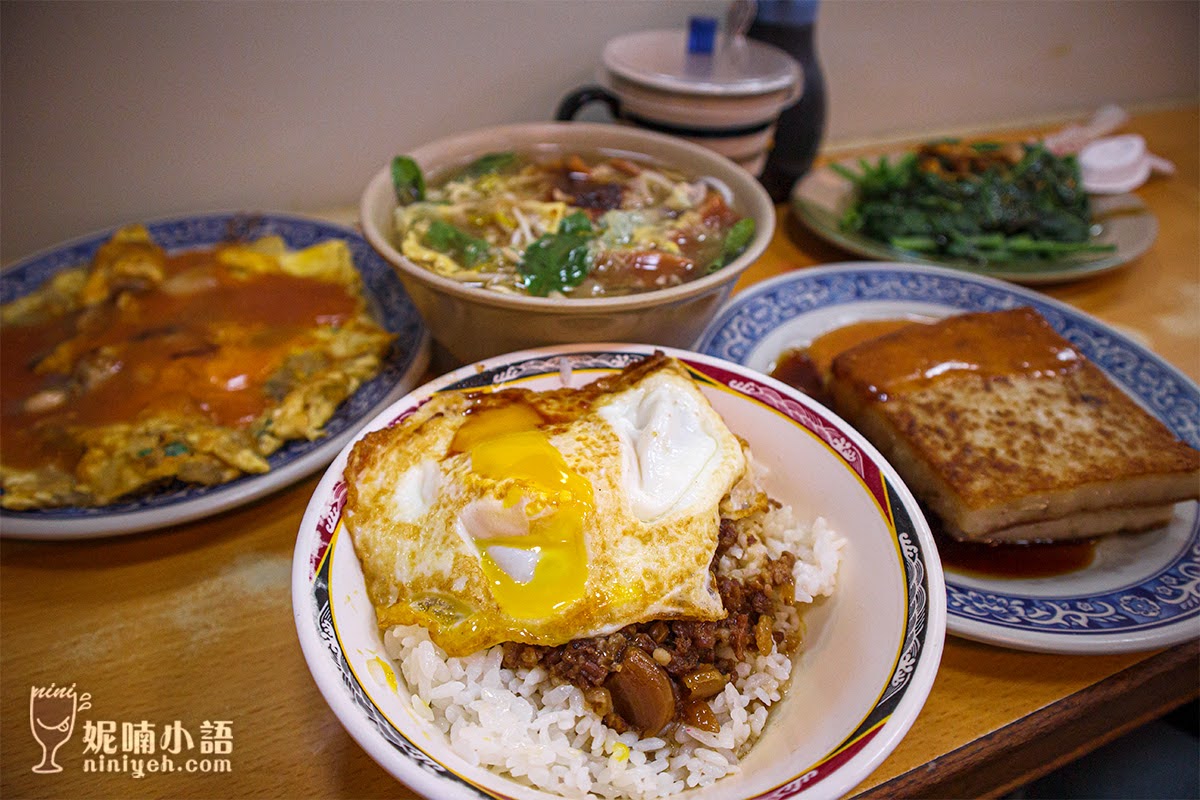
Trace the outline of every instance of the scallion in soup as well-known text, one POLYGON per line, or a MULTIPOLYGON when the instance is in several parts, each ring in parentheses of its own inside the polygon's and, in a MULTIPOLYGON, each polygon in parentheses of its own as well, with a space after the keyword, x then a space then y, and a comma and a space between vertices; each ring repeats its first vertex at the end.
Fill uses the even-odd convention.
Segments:
POLYGON ((535 155, 504 152, 490 153, 428 184, 413 160, 398 155, 392 170, 399 206, 395 213, 396 244, 406 258, 445 277, 490 290, 539 296, 597 297, 631 294, 679 285, 721 269, 744 251, 755 233, 754 221, 735 212, 728 204, 727 189, 714 179, 693 178, 665 165, 604 154, 535 155))

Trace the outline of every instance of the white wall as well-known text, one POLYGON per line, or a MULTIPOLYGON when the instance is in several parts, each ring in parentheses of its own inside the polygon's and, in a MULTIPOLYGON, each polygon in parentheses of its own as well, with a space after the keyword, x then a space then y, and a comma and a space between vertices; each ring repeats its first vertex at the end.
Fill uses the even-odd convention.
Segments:
MULTIPOLYGON (((126 221, 210 209, 312 210, 353 204, 366 179, 393 154, 452 131, 505 122, 550 118, 561 95, 592 78, 605 40, 626 31, 683 25, 689 13, 723 14, 720 0, 402 0, 398 2, 36 2, 0 1, 0 261, 8 262, 63 239, 126 221)), ((818 46, 829 84, 829 143, 973 127, 1085 111, 1112 100, 1132 106, 1182 98, 1195 101, 1200 90, 1200 3, 1187 0, 824 0, 818 23, 818 46)))
POLYGON ((1166 102, 1200 100, 1200 2, 1193 0, 859 0, 825 0, 818 21, 819 52, 830 81, 830 136, 841 141, 970 128, 1087 113, 1110 101, 1133 107, 1166 102))

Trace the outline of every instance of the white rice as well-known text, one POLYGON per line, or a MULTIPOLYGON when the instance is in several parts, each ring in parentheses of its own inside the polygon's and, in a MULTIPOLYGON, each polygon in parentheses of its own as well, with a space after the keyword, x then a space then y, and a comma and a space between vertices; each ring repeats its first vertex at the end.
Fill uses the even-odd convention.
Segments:
MULTIPOLYGON (((586 706, 581 689, 553 678, 542 668, 503 669, 501 645, 463 658, 447 657, 420 626, 397 626, 387 631, 383 643, 397 664, 414 712, 446 735, 451 747, 467 762, 487 767, 531 786, 570 797, 654 798, 709 784, 738 769, 738 760, 762 733, 770 706, 779 700, 792 671, 792 659, 776 650, 768 655, 752 654, 738 668, 723 692, 709 701, 721 729, 713 734, 685 725, 668 726, 662 737, 641 739, 634 731, 619 735, 586 706)), ((722 556, 717 571, 738 578, 758 572, 763 562, 789 549, 795 556, 795 596, 798 605, 832 593, 844 543, 820 517, 809 527, 798 523, 787 506, 766 513, 755 543, 749 543, 745 535, 722 556)), ((795 611, 775 619, 775 630, 789 635, 802 624, 795 611)))

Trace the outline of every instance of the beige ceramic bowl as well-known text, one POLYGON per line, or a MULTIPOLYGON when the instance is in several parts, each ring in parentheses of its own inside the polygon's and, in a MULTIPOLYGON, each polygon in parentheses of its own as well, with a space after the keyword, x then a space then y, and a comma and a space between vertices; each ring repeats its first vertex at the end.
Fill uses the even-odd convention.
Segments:
POLYGON ((714 177, 732 190, 732 209, 755 220, 757 232, 743 254, 719 271, 679 286, 619 297, 567 299, 506 294, 465 286, 412 263, 399 252, 393 241, 393 214, 396 203, 389 166, 380 170, 365 188, 360 207, 362 228, 368 241, 395 269, 438 344, 457 362, 464 363, 519 349, 554 344, 621 341, 690 348, 747 266, 762 253, 774 233, 775 209, 767 193, 747 171, 705 148, 668 136, 618 125, 579 123, 537 123, 494 127, 456 135, 430 143, 408 153, 429 177, 493 151, 547 149, 569 151, 596 150, 636 154, 671 165, 692 175, 714 177))

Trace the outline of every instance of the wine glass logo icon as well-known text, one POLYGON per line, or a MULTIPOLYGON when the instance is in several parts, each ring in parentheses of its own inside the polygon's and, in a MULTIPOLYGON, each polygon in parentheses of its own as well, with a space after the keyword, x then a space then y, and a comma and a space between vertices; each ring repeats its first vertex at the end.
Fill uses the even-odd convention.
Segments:
POLYGON ((77 712, 91 708, 90 693, 77 694, 74 683, 67 687, 60 687, 52 684, 48 687, 31 686, 30 705, 30 722, 32 734, 43 750, 41 761, 32 768, 32 772, 45 774, 62 772, 62 767, 55 761, 58 750, 73 734, 77 712))

